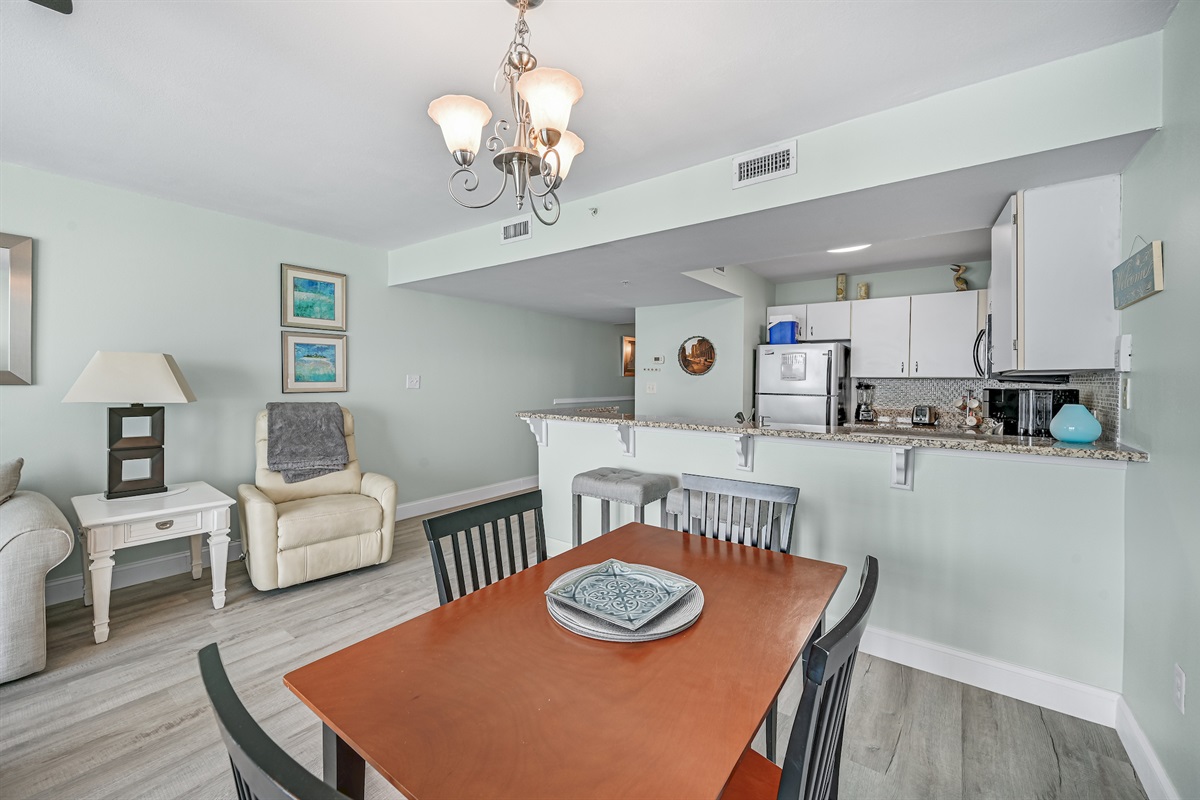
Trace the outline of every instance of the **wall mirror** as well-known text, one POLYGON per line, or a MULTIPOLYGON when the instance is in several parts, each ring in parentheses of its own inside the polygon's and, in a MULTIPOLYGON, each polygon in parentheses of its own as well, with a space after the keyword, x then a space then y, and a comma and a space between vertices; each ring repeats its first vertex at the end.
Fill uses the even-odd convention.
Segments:
POLYGON ((704 337, 696 336, 687 338, 681 345, 678 352, 678 360, 681 367, 684 371, 692 375, 703 375, 711 370, 715 362, 715 349, 711 341, 704 337))
POLYGON ((32 383, 32 263, 33 241, 28 237, 0 233, 0 385, 28 385, 32 383))

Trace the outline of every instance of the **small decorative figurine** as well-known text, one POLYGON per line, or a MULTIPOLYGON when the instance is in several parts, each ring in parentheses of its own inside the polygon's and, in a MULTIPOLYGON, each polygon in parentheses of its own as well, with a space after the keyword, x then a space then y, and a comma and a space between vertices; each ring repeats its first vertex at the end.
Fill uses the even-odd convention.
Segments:
POLYGON ((869 283, 857 283, 857 299, 862 300, 869 299, 869 283))
POLYGON ((842 301, 846 300, 847 275, 843 273, 836 276, 836 288, 835 301, 842 301))
POLYGON ((966 280, 963 276, 968 269, 968 265, 952 265, 951 268, 955 275, 953 280, 957 292, 968 291, 968 284, 966 280))

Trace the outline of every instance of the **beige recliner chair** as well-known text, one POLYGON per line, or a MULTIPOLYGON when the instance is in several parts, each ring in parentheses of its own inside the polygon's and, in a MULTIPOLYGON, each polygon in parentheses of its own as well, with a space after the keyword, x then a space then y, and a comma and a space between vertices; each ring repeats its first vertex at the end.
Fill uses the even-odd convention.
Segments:
POLYGON ((238 487, 239 513, 244 548, 252 584, 259 590, 277 589, 390 560, 392 551, 396 503, 396 482, 380 474, 361 472, 356 453, 353 416, 342 407, 349 462, 344 470, 296 483, 286 484, 281 473, 267 469, 267 410, 259 412, 256 422, 256 472, 254 485, 243 484, 238 487))

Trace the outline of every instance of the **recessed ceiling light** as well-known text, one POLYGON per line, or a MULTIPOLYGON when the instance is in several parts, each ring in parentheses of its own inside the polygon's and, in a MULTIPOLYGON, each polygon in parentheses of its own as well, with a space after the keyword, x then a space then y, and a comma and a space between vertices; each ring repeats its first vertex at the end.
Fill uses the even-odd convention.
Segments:
POLYGON ((828 253, 844 253, 853 252, 865 249, 871 246, 870 244, 863 244, 859 245, 851 246, 827 250, 828 253))

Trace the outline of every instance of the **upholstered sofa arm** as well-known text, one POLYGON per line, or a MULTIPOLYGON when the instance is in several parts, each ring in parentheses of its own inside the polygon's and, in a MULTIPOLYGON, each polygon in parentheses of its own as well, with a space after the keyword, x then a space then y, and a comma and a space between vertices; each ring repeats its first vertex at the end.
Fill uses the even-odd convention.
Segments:
POLYGON ((45 574, 69 555, 73 547, 72 529, 63 513, 44 495, 29 491, 17 491, 0 509, 0 684, 44 669, 46 661, 45 591, 45 574))
POLYGON ((64 560, 72 548, 72 527, 59 508, 44 495, 31 491, 16 491, 9 500, 0 507, 0 552, 18 536, 27 533, 60 531, 66 534, 65 550, 62 550, 61 537, 48 536, 48 557, 54 557, 47 569, 64 560))
POLYGON ((275 503, 253 484, 240 484, 237 489, 239 518, 243 549, 252 583, 261 590, 278 588, 278 564, 274 554, 278 552, 278 513, 275 503), (267 557, 253 558, 252 552, 257 552, 267 557))
POLYGON ((383 475, 376 473, 367 472, 362 475, 360 494, 374 498, 382 507, 383 513, 381 562, 385 562, 390 559, 392 550, 395 524, 396 502, 397 487, 395 481, 383 475))

